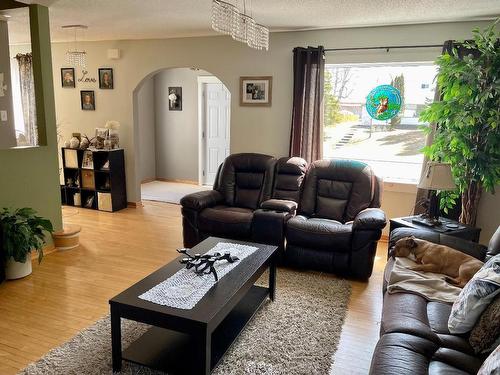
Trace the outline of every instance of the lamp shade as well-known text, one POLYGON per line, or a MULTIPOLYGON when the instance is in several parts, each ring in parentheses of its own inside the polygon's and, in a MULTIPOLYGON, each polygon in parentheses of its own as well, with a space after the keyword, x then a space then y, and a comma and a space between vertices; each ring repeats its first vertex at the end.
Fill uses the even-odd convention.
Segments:
POLYGON ((443 191, 456 189, 456 185, 453 178, 450 164, 441 162, 429 161, 427 163, 425 172, 420 181, 417 187, 428 190, 439 190, 443 191))

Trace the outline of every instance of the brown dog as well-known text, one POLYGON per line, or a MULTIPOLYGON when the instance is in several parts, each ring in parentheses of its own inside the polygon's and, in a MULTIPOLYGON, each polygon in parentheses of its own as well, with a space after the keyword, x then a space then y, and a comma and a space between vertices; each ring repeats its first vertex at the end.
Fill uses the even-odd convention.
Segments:
POLYGON ((484 263, 471 256, 446 246, 415 238, 413 236, 400 239, 396 243, 392 256, 401 257, 407 257, 412 253, 415 257, 418 264, 410 269, 417 271, 440 273, 447 275, 446 281, 462 288, 483 265, 484 263))

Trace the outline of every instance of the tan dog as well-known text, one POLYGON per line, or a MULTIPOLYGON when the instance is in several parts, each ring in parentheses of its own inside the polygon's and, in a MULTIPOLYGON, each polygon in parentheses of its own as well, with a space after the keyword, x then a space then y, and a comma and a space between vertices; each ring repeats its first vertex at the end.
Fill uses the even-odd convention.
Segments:
POLYGON ((446 281, 462 288, 483 265, 484 263, 473 257, 444 245, 440 245, 427 241, 415 238, 413 236, 400 239, 396 243, 392 256, 401 257, 407 257, 412 253, 415 257, 418 264, 410 269, 417 271, 439 273, 447 275, 446 281))

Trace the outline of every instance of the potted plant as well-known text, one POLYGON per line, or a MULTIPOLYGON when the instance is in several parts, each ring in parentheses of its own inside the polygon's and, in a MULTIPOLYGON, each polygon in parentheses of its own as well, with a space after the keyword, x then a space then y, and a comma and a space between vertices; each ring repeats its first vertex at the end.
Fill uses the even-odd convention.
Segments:
POLYGON ((461 210, 460 221, 466 224, 475 225, 479 201, 483 190, 494 193, 495 186, 500 183, 500 47, 499 39, 500 34, 497 30, 498 18, 490 27, 482 31, 477 29, 473 30, 473 41, 462 43, 461 47, 472 54, 461 57, 455 48, 451 54, 446 53, 439 57, 436 63, 439 67, 437 78, 438 87, 441 93, 441 99, 429 105, 421 114, 420 119, 436 125, 424 129, 428 133, 434 132, 433 144, 423 149, 425 154, 432 160, 449 162, 459 190, 451 194, 441 194, 441 208, 451 208, 455 204, 454 200, 461 195, 461 210))
POLYGON ((15 210, 4 208, 0 213, 0 229, 2 232, 2 248, 6 266, 5 275, 7 279, 16 279, 24 277, 32 273, 30 252, 34 250, 38 251, 38 262, 40 263, 43 257, 43 247, 45 243, 45 236, 44 231, 51 233, 54 231, 50 221, 36 215, 36 211, 30 208, 15 209, 15 210))

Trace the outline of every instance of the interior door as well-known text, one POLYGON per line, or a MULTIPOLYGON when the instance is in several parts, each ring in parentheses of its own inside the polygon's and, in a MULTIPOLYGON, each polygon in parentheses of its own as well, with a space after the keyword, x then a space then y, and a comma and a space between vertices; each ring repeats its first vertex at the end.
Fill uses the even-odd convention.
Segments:
POLYGON ((203 134, 202 135, 205 145, 204 149, 205 151, 203 177, 203 184, 212 185, 215 179, 218 167, 229 154, 230 136, 230 93, 222 83, 206 83, 204 86, 204 100, 205 106, 204 111, 205 117, 203 134))

